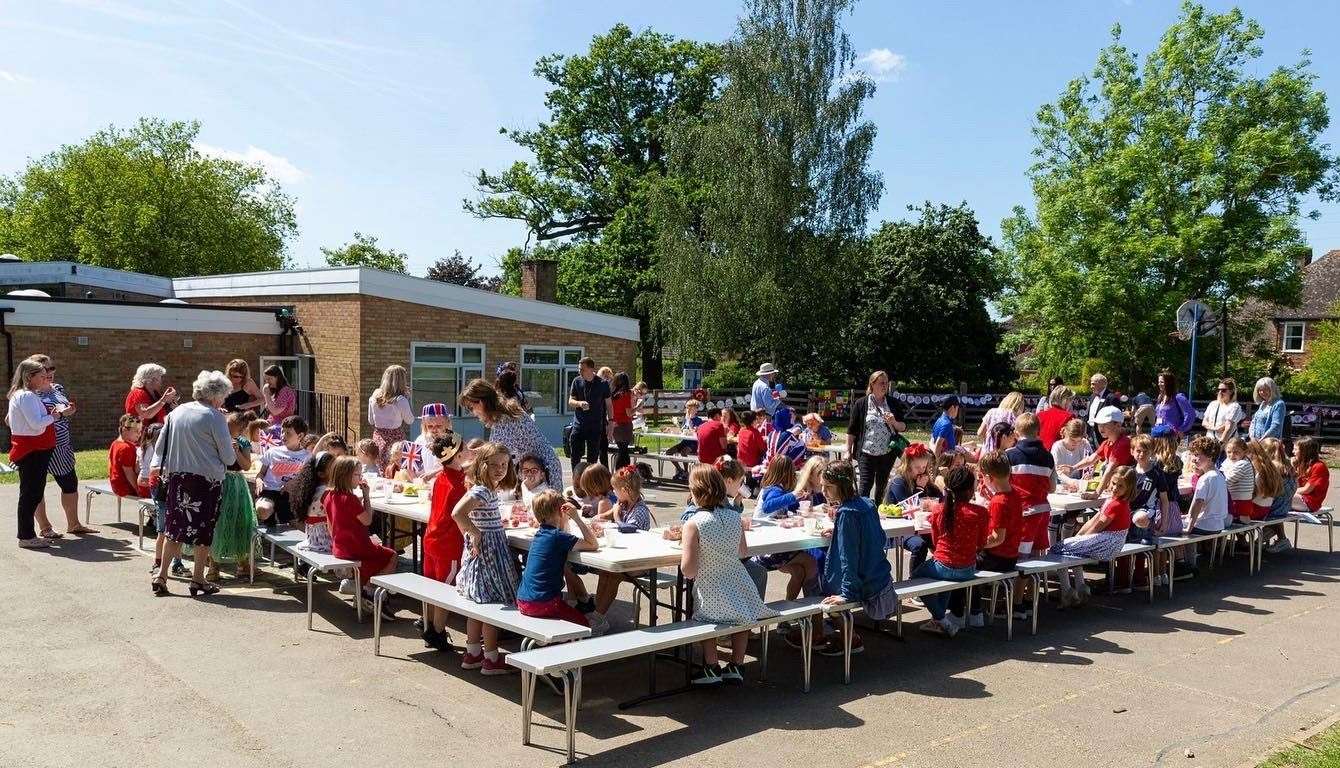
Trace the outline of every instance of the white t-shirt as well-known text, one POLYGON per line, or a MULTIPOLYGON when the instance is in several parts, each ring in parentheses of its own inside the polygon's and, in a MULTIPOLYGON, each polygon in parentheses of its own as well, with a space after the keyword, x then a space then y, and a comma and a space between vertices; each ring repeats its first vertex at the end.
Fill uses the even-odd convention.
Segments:
POLYGON ((1194 527, 1204 531, 1216 532, 1223 530, 1229 515, 1229 500, 1227 484, 1224 477, 1217 471, 1211 470, 1199 478, 1193 498, 1193 505, 1197 499, 1204 501, 1204 508, 1195 522, 1194 527))
POLYGON ((1234 425, 1233 429, 1229 430, 1227 437, 1233 437, 1237 431, 1237 426, 1245 417, 1245 413, 1241 405, 1236 402, 1225 404, 1215 399, 1206 408, 1202 425, 1216 440, 1220 439, 1221 428, 1226 424, 1234 425))
POLYGON ((434 455, 431 449, 433 440, 425 433, 422 433, 413 441, 421 447, 422 467, 419 476, 427 476, 440 471, 442 467, 440 460, 434 455))
POLYGON ((374 428, 383 429, 395 429, 412 424, 415 419, 409 399, 402 395, 397 397, 389 402, 384 406, 378 406, 376 400, 376 393, 369 397, 368 404, 369 422, 374 428))
POLYGON ((276 446, 268 449, 261 456, 260 467, 263 489, 269 491, 279 491, 286 482, 300 471, 303 465, 312 454, 306 449, 291 450, 284 446, 276 446))

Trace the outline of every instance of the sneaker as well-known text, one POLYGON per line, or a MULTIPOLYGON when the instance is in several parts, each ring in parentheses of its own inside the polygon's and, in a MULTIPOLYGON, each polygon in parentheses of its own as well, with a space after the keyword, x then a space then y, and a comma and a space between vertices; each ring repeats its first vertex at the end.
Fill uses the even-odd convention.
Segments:
POLYGON ((703 665, 697 671, 691 682, 694 686, 710 686, 720 684, 722 679, 718 669, 714 666, 703 665))
MULTIPOLYGON (((381 604, 381 611, 380 611, 382 619, 388 621, 396 621, 395 609, 392 606, 389 600, 384 599, 381 604)), ((371 604, 375 606, 375 602, 371 604)))
POLYGON ((461 669, 468 670, 480 669, 484 664, 486 659, 482 651, 473 655, 467 651, 462 655, 461 662, 461 669))
POLYGON ((947 635, 952 638, 963 628, 963 624, 952 614, 946 614, 944 618, 940 622, 943 626, 947 635))
POLYGON ((491 659, 485 654, 480 671, 484 675, 492 676, 509 674, 516 669, 505 663, 503 654, 499 652, 496 659, 491 659))
POLYGON ((595 612, 596 609, 594 599, 589 597, 583 601, 577 601, 574 603, 574 607, 583 614, 589 614, 595 612))
MULTIPOLYGON (((820 655, 830 657, 842 657, 844 653, 843 643, 840 638, 834 637, 816 650, 820 655)), ((853 635, 851 654, 855 655, 863 652, 863 641, 859 635, 853 635)))
POLYGON ((18 547, 26 549, 31 549, 47 548, 51 546, 50 540, 38 537, 27 539, 22 539, 18 540, 18 547))
POLYGON ((801 630, 797 628, 789 631, 784 634, 784 639, 787 645, 798 650, 803 647, 801 630))
POLYGON ((426 647, 432 648, 444 652, 451 652, 455 650, 447 633, 443 632, 439 632, 434 629, 430 628, 421 632, 421 637, 426 647))
POLYGON ((936 635, 949 636, 949 635, 942 621, 938 621, 932 618, 921 623, 918 627, 921 631, 936 635))
POLYGON ((340 594, 349 595, 355 594, 356 590, 356 584, 351 578, 343 578, 340 583, 338 590, 340 594))
POLYGON ((607 634, 611 627, 610 623, 604 614, 594 610, 586 615, 591 631, 592 637, 598 637, 607 634))
POLYGON ((983 612, 970 614, 966 622, 966 626, 973 628, 980 628, 985 626, 985 617, 983 612))
POLYGON ((738 686, 743 684, 744 680, 741 670, 733 663, 727 663, 719 668, 719 675, 722 682, 728 685, 738 686))
MULTIPOLYGON (((1026 621, 1032 618, 1031 608, 1020 605, 1014 607, 1012 612, 1014 620, 1019 620, 1026 621)), ((1004 619, 1005 615, 1001 615, 998 617, 1004 619)))
POLYGON ((1277 538, 1270 544, 1265 547, 1264 551, 1271 554, 1278 554, 1289 551, 1292 547, 1291 542, 1285 537, 1282 536, 1277 538))
POLYGON ((174 559, 171 564, 171 572, 173 576, 180 577, 184 576, 189 572, 180 559, 174 559))

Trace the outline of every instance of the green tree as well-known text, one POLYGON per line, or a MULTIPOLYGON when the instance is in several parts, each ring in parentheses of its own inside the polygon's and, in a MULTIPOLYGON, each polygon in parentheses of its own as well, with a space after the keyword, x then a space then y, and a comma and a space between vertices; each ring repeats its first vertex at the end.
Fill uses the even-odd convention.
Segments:
POLYGON ((1186 2, 1180 16, 1141 63, 1113 27, 1113 44, 1101 52, 1092 75, 1072 80, 1058 100, 1039 109, 1034 129, 1036 162, 1030 172, 1037 211, 1032 217, 1020 207, 1002 224, 1006 251, 1012 259, 1013 286, 1002 307, 1014 317, 1014 343, 1031 346, 1039 368, 1072 377, 1086 358, 1100 357, 1111 362, 1128 382, 1147 380, 1165 361, 1185 359, 1186 346, 1169 338, 1175 309, 1185 298, 1203 298, 1217 308, 1226 300, 1231 314, 1247 298, 1286 304, 1295 301, 1301 284, 1292 256, 1305 242, 1297 224, 1305 195, 1333 196, 1337 162, 1320 136, 1330 123, 1324 94, 1316 89, 1306 51, 1298 63, 1256 77, 1248 71, 1261 52, 1262 28, 1235 9, 1217 15, 1186 2))
MULTIPOLYGON (((1314 396, 1340 394, 1340 322, 1328 321, 1318 325, 1316 338, 1309 341, 1310 355, 1307 363, 1303 369, 1289 379, 1289 390, 1293 393, 1314 396)), ((1332 308, 1332 315, 1340 315, 1340 302, 1332 308)))
POLYGON ((723 60, 726 82, 719 99, 708 105, 701 117, 681 119, 672 133, 670 179, 657 190, 655 213, 659 237, 661 281, 664 288, 658 319, 682 353, 700 358, 715 355, 771 359, 786 368, 792 381, 812 370, 831 336, 855 250, 882 189, 881 177, 866 168, 877 129, 861 117, 864 102, 874 94, 874 82, 853 71, 854 55, 841 22, 851 0, 818 0, 801 4, 785 0, 750 0, 736 36, 726 44, 723 60))
POLYGON ((871 370, 888 370, 895 381, 922 387, 945 388, 964 382, 980 388, 1013 380, 1009 357, 1000 351, 1001 332, 989 313, 984 298, 1001 293, 1005 267, 993 242, 981 232, 975 215, 964 202, 955 207, 927 202, 922 207, 909 207, 916 220, 883 223, 864 248, 855 279, 851 281, 846 325, 837 342, 849 381, 863 381, 871 370))
MULTIPOLYGON (((650 192, 666 173, 665 130, 676 114, 697 114, 714 94, 719 65, 715 47, 647 31, 635 34, 621 23, 603 35, 596 36, 585 55, 547 55, 538 61, 533 72, 551 86, 544 99, 550 118, 533 129, 501 129, 504 134, 534 157, 495 174, 481 169, 476 180, 481 199, 464 201, 465 210, 481 218, 503 218, 524 222, 540 246, 562 244, 561 253, 586 258, 590 285, 563 290, 564 279, 578 280, 573 270, 560 267, 559 302, 639 318, 643 377, 655 387, 662 381, 661 343, 650 322, 650 312, 660 288, 654 268, 654 234, 646 213, 650 192)), ((516 279, 505 271, 504 284, 516 279)))
POLYGON ((465 256, 457 248, 451 256, 440 258, 426 269, 425 278, 483 290, 498 291, 502 281, 502 277, 481 275, 480 271, 481 267, 465 256))
POLYGON ((407 254, 388 248, 384 249, 378 246, 376 237, 355 231, 352 241, 337 248, 320 248, 328 265, 333 267, 350 266, 369 267, 407 275, 407 254))
POLYGON ((64 260, 171 277, 280 269, 286 266, 286 242, 297 232, 292 201, 260 167, 204 155, 193 146, 200 127, 198 122, 173 122, 144 118, 128 131, 109 126, 78 145, 67 145, 29 164, 22 172, 0 184, 0 250, 12 251, 32 261, 64 260))

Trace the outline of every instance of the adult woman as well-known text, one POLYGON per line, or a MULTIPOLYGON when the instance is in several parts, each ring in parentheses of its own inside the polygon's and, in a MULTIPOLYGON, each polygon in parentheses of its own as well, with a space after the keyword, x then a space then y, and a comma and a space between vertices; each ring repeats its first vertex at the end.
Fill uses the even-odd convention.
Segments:
POLYGON ((1045 449, 1050 450, 1056 441, 1060 438, 1062 427, 1074 417, 1070 409, 1073 403, 1074 393, 1070 388, 1063 384, 1055 387, 1051 390, 1047 399, 1048 406, 1037 414, 1039 429, 1039 437, 1045 449))
POLYGON ((518 368, 516 362, 506 361, 498 364, 495 370, 495 377, 494 386, 500 396, 504 399, 514 400, 528 413, 533 412, 525 392, 519 385, 519 379, 518 368))
POLYGON ((633 440, 633 420, 634 414, 633 397, 629 374, 621 371, 615 376, 610 400, 611 406, 611 437, 617 448, 616 469, 621 468, 631 463, 629 447, 633 440))
POLYGON ((999 405, 987 411, 977 431, 977 436, 984 440, 982 449, 984 453, 996 450, 997 446, 991 429, 997 424, 1002 423, 1013 425, 1016 417, 1025 411, 1024 395, 1017 391, 1011 391, 1001 401, 999 405))
POLYGON ((1157 381, 1158 391, 1155 413, 1155 426, 1166 425, 1180 437, 1188 433, 1195 424, 1195 411, 1187 397, 1177 390, 1177 381, 1175 376, 1169 369, 1159 373, 1157 381))
POLYGON ((1065 385, 1064 379, 1059 376, 1052 376, 1049 381, 1046 389, 1037 402, 1035 408, 1035 415, 1040 413, 1048 407, 1050 394, 1058 387, 1065 385))
POLYGON ((390 447, 407 438, 405 428, 413 423, 414 417, 409 395, 408 374, 403 366, 391 365, 384 370, 380 384, 368 398, 368 421, 374 429, 373 440, 378 448, 381 463, 385 463, 390 447))
POLYGON ((1237 400, 1236 382, 1231 378, 1225 378, 1220 380, 1216 389, 1217 399, 1207 405, 1202 423, 1207 434, 1222 444, 1230 438, 1236 436, 1239 424, 1245 419, 1244 410, 1237 400))
POLYGON ((126 397, 124 407, 125 413, 137 416, 146 429, 152 424, 163 423, 169 410, 178 402, 178 396, 174 387, 162 388, 162 381, 167 369, 153 363, 145 363, 138 367, 131 381, 131 388, 126 397))
MULTIPOLYGON (((57 419, 55 423, 56 442, 47 471, 54 477, 61 491, 61 503, 66 519, 67 532, 73 534, 84 534, 97 532, 79 523, 78 513, 78 480, 68 418, 74 412, 67 412, 67 418, 57 419)), ((29 357, 43 366, 45 379, 38 393, 48 411, 53 412, 71 404, 62 386, 54 382, 55 368, 52 358, 43 354, 36 354, 29 357)), ((34 512, 42 538, 54 539, 60 538, 61 534, 55 533, 47 515, 44 500, 34 512)))
POLYGON ((25 359, 16 366, 8 396, 9 405, 6 419, 11 435, 10 460, 16 465, 19 476, 18 519, 17 542, 21 548, 39 548, 49 546, 49 539, 38 537, 34 524, 35 512, 43 497, 48 468, 56 443, 55 421, 75 412, 74 404, 63 406, 49 413, 38 392, 47 383, 45 366, 32 359, 25 359))
POLYGON ((271 365, 263 371, 264 383, 262 394, 267 415, 271 424, 276 426, 281 424, 284 419, 295 414, 297 409, 296 392, 290 385, 282 369, 277 365, 271 365))
POLYGON ((232 388, 226 376, 220 371, 201 371, 192 385, 193 401, 183 404, 170 415, 155 446, 151 473, 158 473, 166 487, 164 532, 165 542, 160 568, 150 584, 155 595, 169 595, 166 583, 169 564, 185 543, 194 546, 193 573, 189 589, 191 596, 216 594, 220 588, 204 578, 222 495, 222 484, 229 465, 243 461, 240 446, 233 441, 220 408, 232 388))
POLYGON ((846 450, 848 455, 857 458, 859 482, 858 492, 863 497, 868 497, 873 487, 876 501, 883 499, 896 454, 891 447, 893 437, 907 428, 903 420, 905 410, 902 404, 889 396, 889 378, 886 372, 879 370, 872 373, 868 379, 866 396, 853 402, 847 430, 846 450))
POLYGON ((468 384, 458 399, 460 406, 468 410, 491 430, 489 439, 507 447, 514 461, 529 455, 539 458, 544 465, 553 486, 561 486, 563 475, 562 466, 552 446, 539 431, 535 421, 529 418, 514 401, 502 400, 493 386, 483 379, 475 379, 468 384))
POLYGON ((260 388, 251 377, 248 363, 241 359, 233 359, 226 365, 225 372, 233 388, 232 392, 225 398, 223 408, 229 412, 243 412, 251 410, 258 410, 265 405, 265 399, 260 388))
POLYGON ((1248 435, 1253 441, 1268 438, 1282 439, 1286 407, 1274 378, 1262 377, 1254 384, 1253 395, 1257 408, 1253 415, 1248 435))

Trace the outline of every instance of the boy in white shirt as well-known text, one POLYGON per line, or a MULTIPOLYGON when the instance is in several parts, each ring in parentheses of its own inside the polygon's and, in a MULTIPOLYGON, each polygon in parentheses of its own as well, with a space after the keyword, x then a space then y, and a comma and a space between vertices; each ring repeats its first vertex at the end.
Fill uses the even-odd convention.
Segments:
POLYGON ((1199 475, 1192 501, 1183 527, 1192 536, 1222 532, 1229 521, 1230 509, 1228 486, 1224 477, 1214 466, 1219 453, 1219 444, 1211 438, 1202 435, 1191 442, 1189 451, 1190 457, 1199 475))
POLYGON ((261 455, 258 476, 261 488, 256 504, 256 514, 258 521, 266 522, 270 525, 292 523, 294 518, 284 485, 301 470, 303 465, 311 455, 310 451, 302 447, 303 439, 307 436, 308 426, 302 417, 294 415, 286 418, 281 422, 283 445, 268 448, 261 455))

